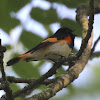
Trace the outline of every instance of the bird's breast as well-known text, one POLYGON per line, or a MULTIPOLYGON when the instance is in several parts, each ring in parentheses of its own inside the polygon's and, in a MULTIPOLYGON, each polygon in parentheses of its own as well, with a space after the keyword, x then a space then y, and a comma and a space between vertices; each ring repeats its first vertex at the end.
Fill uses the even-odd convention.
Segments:
POLYGON ((66 56, 70 53, 72 49, 67 45, 69 44, 64 41, 60 41, 56 43, 55 43, 48 47, 48 52, 54 53, 57 54, 64 56, 66 56))

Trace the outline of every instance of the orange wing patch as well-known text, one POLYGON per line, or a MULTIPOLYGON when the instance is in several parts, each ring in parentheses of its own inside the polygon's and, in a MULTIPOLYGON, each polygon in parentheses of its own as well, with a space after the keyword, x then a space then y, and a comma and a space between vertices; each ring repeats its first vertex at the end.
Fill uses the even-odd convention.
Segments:
POLYGON ((58 41, 57 38, 49 38, 45 40, 41 43, 46 42, 57 42, 58 41))
POLYGON ((69 36, 64 39, 67 43, 71 43, 72 39, 71 40, 71 36, 69 36))

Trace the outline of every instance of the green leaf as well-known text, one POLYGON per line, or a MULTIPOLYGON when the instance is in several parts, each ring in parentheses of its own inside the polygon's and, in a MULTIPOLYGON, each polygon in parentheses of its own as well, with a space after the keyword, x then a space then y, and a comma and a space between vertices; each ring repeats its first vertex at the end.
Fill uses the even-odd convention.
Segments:
MULTIPOLYGON (((24 7, 26 4, 31 2, 31 0, 4 0, 4 1, 6 1, 6 5, 7 5, 7 7, 10 8, 7 10, 16 12, 21 9, 21 8, 24 7)), ((3 1, 3 0, 2 0, 3 1)))
POLYGON ((13 92, 13 93, 20 89, 20 88, 17 84, 13 83, 10 83, 10 86, 13 92))
POLYGON ((53 33, 49 25, 46 25, 44 24, 45 29, 48 31, 48 37, 52 35, 53 35, 53 33))
POLYGON ((26 48, 31 49, 40 43, 43 39, 39 36, 32 33, 31 32, 23 31, 20 37, 21 42, 23 43, 26 48))
POLYGON ((74 21, 69 19, 64 18, 66 19, 61 20, 60 22, 62 27, 67 27, 75 31, 73 33, 79 36, 81 36, 82 31, 81 33, 82 30, 81 27, 74 21))
POLYGON ((53 3, 58 3, 63 4, 70 8, 76 8, 80 5, 84 3, 88 3, 88 0, 45 0, 50 2, 53 3))
POLYGON ((64 0, 45 0, 50 2, 53 3, 61 3, 62 4, 64 0))
MULTIPOLYGON (((20 88, 17 84, 13 83, 10 83, 10 86, 13 92, 13 93, 20 89, 20 88)), ((14 99, 16 100, 23 100, 25 98, 21 97, 17 97, 17 98, 14 99)))
POLYGON ((84 3, 88 3, 88 0, 66 0, 63 2, 67 7, 72 8, 76 8, 80 5, 84 3))
MULTIPOLYGON (((10 14, 6 13, 6 11, 5 11, 1 13, 1 10, 0 11, 0 28, 2 28, 5 32, 9 33, 10 30, 14 28, 18 25, 19 25, 20 22, 18 22, 20 21, 14 18, 12 18, 11 19, 10 14)), ((0 8, 0 10, 1 9, 3 8, 0 8)))
POLYGON ((43 10, 39 8, 33 8, 30 14, 31 14, 31 17, 39 22, 47 25, 53 23, 58 22, 59 18, 58 20, 58 17, 57 13, 55 9, 51 8, 48 10, 43 10))
POLYGON ((40 90, 46 89, 45 88, 46 86, 45 85, 41 85, 37 88, 40 90))
POLYGON ((29 0, 0 0, 0 28, 1 28, 8 33, 9 33, 9 31, 19 24, 20 24, 19 20, 15 19, 16 16, 14 14, 14 17, 10 17, 13 16, 11 12, 15 12, 16 13, 19 9, 20 11, 20 7, 21 9, 25 4, 29 2, 29 0))
POLYGON ((5 45, 5 46, 7 50, 11 50, 11 45, 5 45))
POLYGON ((72 53, 74 53, 79 52, 74 48, 73 47, 72 53))
POLYGON ((91 84, 91 88, 96 91, 98 91, 99 90, 100 92, 100 64, 98 63, 94 65, 95 67, 93 69, 93 74, 94 74, 92 78, 93 82, 91 84))
POLYGON ((59 76, 65 72, 65 71, 62 67, 58 69, 56 74, 55 75, 56 77, 59 76))
POLYGON ((13 67, 13 69, 16 73, 17 74, 22 78, 38 78, 40 75, 38 68, 37 68, 34 66, 33 65, 31 62, 27 63, 29 62, 25 62, 23 61, 18 63, 14 65, 13 65, 12 69, 13 67))

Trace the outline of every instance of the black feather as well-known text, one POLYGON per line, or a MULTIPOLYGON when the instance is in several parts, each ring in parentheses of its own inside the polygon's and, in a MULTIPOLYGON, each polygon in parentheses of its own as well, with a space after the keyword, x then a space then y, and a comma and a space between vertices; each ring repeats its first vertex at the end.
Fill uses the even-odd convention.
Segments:
POLYGON ((14 58, 10 60, 7 62, 7 66, 10 66, 18 62, 20 58, 21 57, 17 57, 15 58, 14 58))

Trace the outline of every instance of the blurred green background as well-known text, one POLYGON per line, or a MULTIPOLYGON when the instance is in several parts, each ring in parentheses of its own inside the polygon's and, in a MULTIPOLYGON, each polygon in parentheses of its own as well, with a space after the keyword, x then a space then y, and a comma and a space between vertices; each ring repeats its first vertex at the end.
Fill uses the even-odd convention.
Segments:
MULTIPOLYGON (((13 67, 6 67, 6 62, 13 57, 17 56, 24 53, 32 48, 42 41, 42 40, 51 35, 59 28, 62 27, 67 27, 72 29, 76 31, 73 33, 79 36, 76 41, 75 43, 75 47, 73 51, 75 53, 79 49, 81 42, 81 27, 76 23, 75 19, 76 11, 77 7, 83 4, 88 4, 88 0, 0 0, 0 38, 2 39, 2 43, 7 49, 7 50, 4 57, 4 61, 5 69, 7 76, 12 76, 24 78, 38 78, 52 67, 52 64, 48 62, 41 61, 35 62, 28 62, 30 63, 25 62, 21 62, 12 66, 13 67)), ((51 100, 80 100, 100 100, 100 71, 100 58, 95 58, 88 62, 88 64, 80 75, 78 79, 77 79, 71 84, 66 88, 57 93, 58 94, 50 99, 51 100)), ((11 84, 10 85, 14 92, 19 89, 23 87, 25 84, 13 84, 15 83, 11 84)), ((61 75, 68 67, 66 66, 61 67, 63 68, 58 69, 58 72, 56 76, 57 76, 61 75)), ((31 95, 40 92, 41 90, 45 88, 45 86, 40 86, 40 87, 31 93, 31 95)), ((94 25, 95 29, 94 28, 95 35, 94 39, 95 41, 98 36, 98 25, 96 26, 94 25)), ((29 95, 28 95, 29 96, 15 98, 17 99, 14 100, 24 100, 22 99, 31 96, 29 95)), ((3 93, 3 91, 0 91, 0 97, 3 93)), ((97 18, 98 22, 100 22, 99 18, 98 20, 97 18)), ((99 44, 97 48, 100 48, 99 44)), ((95 21, 97 17, 95 17, 95 21)), ((51 77, 51 78, 55 77, 55 76, 51 77)), ((99 13, 98 16, 100 17, 99 13)))

